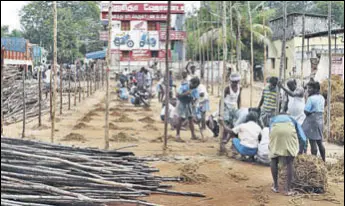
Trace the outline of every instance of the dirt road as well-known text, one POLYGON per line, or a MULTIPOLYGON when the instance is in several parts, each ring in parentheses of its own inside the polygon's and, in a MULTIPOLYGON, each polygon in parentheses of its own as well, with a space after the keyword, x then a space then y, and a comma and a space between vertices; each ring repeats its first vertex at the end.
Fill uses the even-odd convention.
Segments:
MULTIPOLYGON (((161 157, 161 161, 152 163, 161 170, 160 174, 166 176, 178 176, 182 173, 179 169, 187 165, 195 166, 196 172, 204 177, 201 182, 188 184, 174 184, 174 190, 200 192, 206 194, 207 198, 198 198, 152 195, 145 200, 168 206, 216 206, 281 205, 299 205, 328 206, 335 205, 334 201, 330 202, 328 197, 316 202, 311 199, 301 199, 286 197, 280 194, 271 194, 270 189, 272 180, 269 168, 217 156, 219 142, 213 138, 211 132, 205 131, 206 142, 191 141, 189 132, 184 130, 181 134, 182 139, 186 140, 186 144, 174 142, 172 137, 169 141, 169 150, 163 154, 160 138, 163 136, 164 126, 159 117, 161 107, 157 100, 153 100, 150 110, 134 107, 127 102, 120 102, 112 95, 110 118, 111 125, 110 136, 111 142, 109 146, 113 149, 129 145, 138 145, 138 147, 129 149, 139 156, 161 157)), ((99 91, 85 100, 77 107, 70 111, 64 111, 63 116, 58 116, 59 120, 56 125, 56 142, 61 144, 103 148, 104 144, 104 92, 99 91)), ((44 119, 45 128, 37 128, 37 121, 28 124, 29 131, 27 131, 28 138, 49 141, 50 137, 50 122, 47 114, 44 119)), ((331 183, 332 199, 344 206, 344 184, 331 183)), ((21 123, 5 126, 5 136, 18 137, 21 133, 21 123)), ((243 106, 249 106, 250 89, 243 89, 243 106)), ((261 95, 261 91, 255 89, 254 105, 256 105, 261 95)), ((217 97, 211 95, 212 105, 212 111, 214 111, 218 101, 217 97)), ((333 151, 343 152, 343 148, 332 146, 333 151)), ((175 132, 169 129, 169 135, 175 137, 175 132)))

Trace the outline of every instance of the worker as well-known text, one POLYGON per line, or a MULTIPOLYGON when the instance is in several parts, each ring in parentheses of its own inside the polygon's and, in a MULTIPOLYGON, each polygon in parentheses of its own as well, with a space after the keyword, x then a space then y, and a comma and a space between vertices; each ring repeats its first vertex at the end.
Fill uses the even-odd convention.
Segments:
POLYGON ((254 162, 254 156, 257 154, 259 142, 259 137, 261 132, 261 128, 258 124, 258 117, 257 113, 253 112, 251 112, 247 115, 246 122, 244 123, 239 125, 239 126, 232 128, 228 127, 224 122, 225 121, 220 120, 220 124, 224 127, 224 130, 228 133, 233 134, 237 137, 232 139, 233 155, 234 158, 238 152, 242 157, 242 159, 245 159, 248 155, 254 162))
POLYGON ((258 151, 256 157, 256 161, 259 163, 266 165, 270 165, 271 159, 270 161, 269 154, 269 131, 269 125, 264 125, 264 127, 261 132, 261 138, 258 147, 258 151))
POLYGON ((301 125, 302 125, 306 117, 306 116, 304 112, 305 105, 304 94, 304 90, 303 88, 299 88, 297 87, 297 83, 295 79, 292 79, 287 82, 287 88, 284 87, 280 81, 278 84, 279 88, 281 88, 285 91, 288 96, 287 102, 285 107, 282 112, 286 112, 291 116, 301 125))
POLYGON ((265 125, 269 124, 270 120, 274 115, 276 110, 277 94, 278 90, 277 86, 278 82, 278 78, 276 77, 270 77, 269 80, 269 85, 264 88, 260 102, 258 107, 261 111, 260 119, 261 123, 261 125, 265 125))
POLYGON ((293 164, 294 158, 300 153, 300 148, 305 147, 306 143, 306 137, 304 132, 301 126, 295 119, 288 115, 284 114, 280 114, 272 118, 270 122, 270 141, 269 145, 271 162, 271 170, 273 178, 274 184, 272 188, 272 192, 279 193, 278 178, 278 168, 279 160, 281 159, 285 161, 287 166, 287 181, 285 190, 285 194, 289 196, 293 194, 291 191, 291 185, 293 174, 293 164), (302 146, 298 145, 302 143, 302 146))
POLYGON ((140 90, 144 89, 146 77, 145 79, 145 67, 142 67, 140 71, 136 74, 137 86, 139 90, 140 90))
POLYGON ((200 95, 200 97, 198 100, 198 109, 201 116, 200 115, 201 121, 201 129, 205 130, 206 128, 206 113, 210 111, 209 98, 209 96, 205 86, 202 84, 200 84, 198 88, 198 91, 200 95))
MULTIPOLYGON (((241 78, 239 74, 234 73, 230 75, 230 85, 225 88, 224 93, 224 121, 226 125, 230 128, 234 128, 234 124, 237 119, 237 112, 240 107, 241 103, 241 95, 240 78, 241 78)), ((222 139, 222 144, 220 152, 221 154, 226 152, 225 145, 229 142, 230 138, 230 134, 226 131, 224 131, 222 139)))
POLYGON ((308 91, 309 96, 304 110, 306 115, 306 118, 303 124, 303 128, 306 135, 309 140, 311 147, 311 153, 316 156, 318 152, 317 149, 318 148, 323 161, 326 161, 326 153, 325 148, 323 144, 323 127, 324 123, 323 116, 325 104, 325 99, 320 93, 320 86, 319 82, 311 82, 307 85, 308 91))
POLYGON ((195 74, 196 70, 196 68, 193 64, 190 68, 190 71, 188 72, 187 81, 190 81, 192 78, 197 77, 196 72, 195 74))
POLYGON ((191 138, 192 140, 196 140, 198 139, 195 134, 193 119, 193 113, 192 109, 193 105, 192 105, 199 97, 198 90, 196 89, 198 85, 197 81, 199 80, 194 78, 190 81, 191 82, 187 81, 187 72, 182 72, 182 74, 183 80, 182 80, 180 88, 178 90, 177 95, 178 101, 177 110, 179 117, 179 119, 177 127, 176 141, 182 142, 183 141, 180 136, 180 132, 182 124, 182 122, 186 119, 190 120, 189 121, 189 125, 191 132, 192 137, 191 138))

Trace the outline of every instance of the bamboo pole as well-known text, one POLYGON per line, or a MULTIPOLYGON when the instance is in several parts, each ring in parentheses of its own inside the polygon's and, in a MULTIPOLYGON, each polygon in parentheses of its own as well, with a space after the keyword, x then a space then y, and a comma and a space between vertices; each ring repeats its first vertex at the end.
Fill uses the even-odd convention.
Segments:
MULTIPOLYGON (((267 71, 267 67, 266 69, 267 66, 266 64, 267 58, 267 46, 264 42, 264 63, 263 74, 264 82, 264 86, 266 86, 267 71)), ((263 15, 263 19, 264 33, 264 37, 266 38, 267 36, 267 32, 265 28, 266 23, 265 20, 265 15, 263 15)))
POLYGON ((63 98, 62 94, 63 84, 62 85, 63 80, 62 76, 63 68, 61 64, 60 66, 60 115, 62 115, 63 103, 63 98))
POLYGON ((240 62, 242 58, 241 57, 241 19, 238 15, 237 20, 237 33, 236 37, 237 35, 236 49, 237 55, 236 53, 237 59, 237 71, 241 73, 242 73, 240 66, 240 62))
POLYGON ((39 101, 38 105, 39 109, 38 114, 38 126, 41 127, 42 125, 42 117, 41 119, 42 113, 42 82, 41 84, 42 78, 42 72, 40 67, 39 69, 39 86, 38 90, 39 88, 38 95, 39 96, 38 103, 39 101))
MULTIPOLYGON (((230 11, 229 10, 230 15, 229 13, 230 19, 230 30, 229 35, 230 33, 230 39, 232 39, 233 27, 233 21, 232 17, 233 19, 232 8, 232 1, 229 1, 230 9, 229 7, 230 11)), ((230 45, 230 54, 229 52, 230 58, 231 68, 234 69, 232 68, 233 62, 233 42, 231 42, 230 45)))
POLYGON ((89 87, 90 81, 90 70, 91 66, 86 66, 88 67, 86 72, 86 76, 87 86, 86 84, 87 88, 87 97, 91 96, 90 95, 89 87))
POLYGON ((69 73, 68 76, 68 88, 69 86, 68 93, 68 110, 72 109, 71 108, 71 67, 68 72, 69 73))
POLYGON ((304 54, 305 48, 304 50, 305 42, 305 1, 303 1, 303 9, 302 26, 302 51, 301 68, 301 83, 303 86, 304 76, 304 54))
MULTIPOLYGON (((226 78, 226 70, 227 52, 227 43, 226 39, 227 35, 226 28, 226 1, 223 1, 223 13, 222 17, 223 31, 223 68, 222 83, 221 92, 222 90, 220 107, 220 112, 219 114, 221 119, 225 118, 224 117, 224 90, 226 78)), ((220 132, 220 154, 222 154, 222 139, 224 131, 224 127, 222 126, 221 125, 220 132)))
MULTIPOLYGON (((217 53, 218 69, 218 75, 217 77, 219 83, 218 84, 218 88, 217 86, 218 92, 218 98, 220 95, 220 85, 222 81, 219 81, 220 79, 220 47, 218 39, 219 39, 220 35, 219 36, 220 32, 220 25, 219 23, 221 19, 220 17, 217 17, 217 26, 218 30, 217 45, 217 53)), ((221 12, 220 5, 220 4, 219 5, 217 0, 217 13, 220 13, 221 12)), ((222 2, 218 2, 220 3, 222 2)))
MULTIPOLYGON (((209 87, 209 67, 208 63, 210 62, 210 56, 208 47, 206 47, 206 55, 207 61, 205 61, 205 65, 206 65, 205 71, 207 72, 206 75, 206 90, 208 93, 209 89, 208 91, 209 87)), ((205 34, 207 34, 206 38, 205 45, 208 45, 209 41, 208 43, 208 33, 205 34)))
POLYGON ((170 86, 169 81, 170 77, 169 70, 169 55, 170 35, 170 31, 171 11, 171 1, 168 1, 167 21, 166 36, 166 55, 165 53, 166 62, 165 60, 166 66, 166 82, 166 87, 165 109, 164 128, 164 144, 163 149, 164 151, 167 149, 168 137, 168 124, 169 108, 170 94, 169 96, 170 86))
POLYGON ((81 90, 82 92, 81 81, 82 76, 81 73, 81 69, 78 74, 78 91, 79 99, 78 97, 79 101, 80 104, 81 101, 81 90))
POLYGON ((250 1, 247 1, 248 5, 248 11, 250 24, 250 28, 251 32, 250 31, 251 41, 251 58, 250 75, 250 107, 252 107, 253 103, 253 75, 254 59, 253 42, 253 32, 252 15, 250 1))
POLYGON ((201 36, 200 31, 199 16, 197 15, 199 15, 197 11, 196 21, 197 19, 196 27, 197 25, 198 36, 197 40, 199 48, 198 47, 199 51, 199 66, 202 72, 202 53, 200 40, 201 36))
POLYGON ((74 106, 77 106, 77 82, 78 80, 77 81, 80 72, 80 68, 79 70, 79 72, 76 66, 76 71, 74 75, 74 106), (78 76, 77 74, 78 73, 78 76))
POLYGON ((330 129, 331 123, 330 125, 331 119, 331 102, 332 90, 331 86, 332 68, 332 57, 331 38, 331 29, 332 15, 332 1, 329 1, 328 4, 328 41, 329 59, 329 73, 328 84, 327 107, 328 105, 327 110, 327 134, 329 139, 331 136, 331 127, 330 129))
MULTIPOLYGON (((283 71, 285 69, 285 65, 286 53, 285 55, 286 49, 286 32, 287 16, 286 11, 287 3, 285 0, 283 3, 283 34, 281 55, 280 64, 279 78, 280 80, 282 79, 283 71)), ((278 115, 280 111, 279 112, 280 106, 280 90, 279 88, 277 92, 276 109, 276 115, 278 115)))
POLYGON ((4 67, 5 51, 5 49, 4 45, 1 49, 1 135, 3 135, 4 120, 3 107, 4 103, 3 105, 3 87, 4 71, 5 68, 4 67))
MULTIPOLYGON (((214 95, 214 53, 213 42, 214 44, 213 39, 213 34, 212 32, 211 43, 211 94, 214 95)), ((211 20, 212 22, 212 17, 211 20)))
POLYGON ((57 63, 57 12, 56 1, 53 1, 53 10, 54 22, 53 35, 54 33, 53 46, 54 50, 53 51, 53 63, 54 81, 53 94, 52 107, 52 111, 51 130, 51 143, 55 142, 54 141, 55 129, 55 120, 56 102, 56 92, 57 84, 56 79, 57 71, 56 67, 57 63))
POLYGON ((108 16, 108 46, 106 62, 107 61, 106 80, 106 87, 105 114, 105 145, 104 147, 107 151, 109 148, 109 75, 111 63, 111 42, 112 22, 111 16, 112 12, 112 1, 109 1, 108 16))
POLYGON ((22 75, 23 81, 22 79, 23 84, 23 88, 22 92, 23 96, 23 123, 22 134, 22 138, 25 138, 26 122, 26 96, 25 91, 26 93, 25 88, 25 76, 27 65, 25 65, 25 69, 24 67, 22 75))

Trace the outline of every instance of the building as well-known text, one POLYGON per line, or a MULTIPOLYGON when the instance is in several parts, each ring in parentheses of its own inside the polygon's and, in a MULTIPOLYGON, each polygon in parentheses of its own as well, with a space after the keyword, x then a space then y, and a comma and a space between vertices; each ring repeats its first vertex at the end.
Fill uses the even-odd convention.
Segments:
MULTIPOLYGON (((311 14, 305 14, 305 39, 303 69, 304 78, 305 77, 315 76, 316 72, 318 71, 319 65, 325 65, 320 61, 326 61, 324 57, 328 55, 328 20, 327 16, 311 14)), ((301 76, 302 52, 303 14, 299 13, 292 13, 287 16, 286 43, 286 68, 285 68, 287 77, 296 76, 301 76)), ((282 17, 275 19, 270 21, 270 26, 272 30, 273 34, 272 38, 273 42, 268 48, 267 64, 267 69, 268 75, 272 75, 279 76, 279 70, 282 46, 283 28, 282 30, 283 23, 283 19, 282 17)), ((336 54, 343 57, 344 53, 344 29, 334 24, 333 23, 332 28, 331 45, 332 43, 332 54, 336 54)))
MULTIPOLYGON (((154 61, 161 62, 165 61, 165 57, 167 16, 167 4, 149 3, 134 3, 122 4, 114 3, 112 6, 112 23, 111 50, 113 63, 115 63, 114 68, 116 69, 128 67, 132 70, 134 69, 138 70, 142 66, 148 66, 154 61), (119 61, 121 65, 117 65, 119 61)), ((174 62, 183 61, 185 58, 185 47, 183 42, 186 38, 186 33, 184 30, 184 4, 171 4, 171 24, 170 37, 171 43, 169 53, 170 60, 174 62)), ((102 3, 101 10, 101 19, 104 26, 108 25, 108 3, 102 3)), ((101 34, 103 40, 107 41, 107 31, 103 31, 101 34)))

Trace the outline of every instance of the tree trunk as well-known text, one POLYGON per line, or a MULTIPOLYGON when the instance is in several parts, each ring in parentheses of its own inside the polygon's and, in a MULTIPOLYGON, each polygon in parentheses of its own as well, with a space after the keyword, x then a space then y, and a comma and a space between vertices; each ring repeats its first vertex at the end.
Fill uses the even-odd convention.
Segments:
POLYGON ((165 77, 166 79, 165 84, 166 82, 165 101, 165 105, 164 132, 164 147, 163 145, 164 152, 167 148, 168 138, 168 122, 169 112, 170 90, 170 86, 169 82, 170 78, 169 69, 169 55, 170 35, 170 30, 171 10, 171 1, 168 1, 167 21, 166 36, 166 55, 166 72, 165 77))
POLYGON ((248 10, 250 25, 251 46, 251 58, 250 75, 250 107, 252 107, 253 103, 253 75, 254 59, 253 42, 253 30, 252 17, 250 1, 247 1, 248 5, 248 10))
POLYGON ((4 67, 5 52, 5 48, 3 46, 1 49, 1 135, 3 135, 4 118, 3 109, 3 87, 4 71, 5 68, 4 67))
MULTIPOLYGON (((105 145, 104 147, 107 151, 109 148, 109 76, 111 75, 109 75, 111 63, 111 43, 112 23, 112 15, 108 15, 108 45, 107 56, 106 60, 107 60, 106 80, 106 87, 105 114, 105 145)), ((109 3, 108 14, 112 14, 112 1, 109 1, 109 3)))
POLYGON ((53 60, 53 72, 50 73, 54 73, 54 79, 53 81, 54 85, 52 90, 53 90, 52 109, 51 131, 51 143, 55 142, 54 141, 55 129, 55 120, 56 102, 56 96, 57 80, 56 82, 57 72, 56 66, 57 64, 57 14, 56 1, 53 1, 53 6, 54 24, 54 32, 53 30, 54 38, 53 40, 54 42, 53 49, 54 47, 53 60))
POLYGON ((25 68, 24 68, 22 76, 23 80, 22 79, 23 83, 23 88, 22 92, 23 96, 23 123, 22 134, 22 138, 25 138, 25 131, 26 127, 25 129, 26 124, 25 126, 26 122, 26 101, 25 86, 25 82, 26 74, 25 76, 27 65, 25 65, 25 68))
MULTIPOLYGON (((222 81, 221 94, 220 113, 220 116, 223 120, 224 116, 224 90, 226 78, 226 70, 227 52, 227 43, 226 39, 227 34, 226 29, 226 1, 223 1, 223 17, 222 19, 223 29, 223 69, 222 81)), ((220 155, 222 151, 222 139, 224 131, 224 127, 222 126, 221 125, 220 132, 220 155)))
POLYGON ((62 74, 63 68, 61 63, 60 68, 60 115, 62 115, 63 103, 63 98, 62 94, 63 86, 62 82, 63 82, 62 74))

